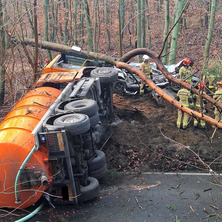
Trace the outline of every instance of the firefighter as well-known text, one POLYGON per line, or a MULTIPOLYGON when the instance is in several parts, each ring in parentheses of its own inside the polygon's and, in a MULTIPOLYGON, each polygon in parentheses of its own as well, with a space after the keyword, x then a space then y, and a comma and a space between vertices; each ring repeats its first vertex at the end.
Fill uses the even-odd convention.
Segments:
POLYGON ((190 58, 185 58, 183 61, 182 66, 179 70, 179 74, 180 78, 182 81, 186 81, 190 84, 192 81, 192 76, 193 76, 192 72, 191 67, 193 63, 190 58))
MULTIPOLYGON (((218 90, 215 92, 213 97, 217 102, 222 103, 222 81, 221 81, 217 83, 218 87, 218 90)), ((218 122, 222 122, 222 117, 221 110, 218 110, 217 106, 216 108, 215 106, 214 112, 215 118, 218 122)))
MULTIPOLYGON (((145 55, 143 57, 143 61, 140 66, 141 71, 145 74, 147 80, 148 79, 152 79, 152 69, 150 64, 148 60, 149 60, 149 56, 145 55)), ((141 94, 145 92, 144 91, 145 81, 141 80, 140 91, 141 94)))
MULTIPOLYGON (((206 109, 205 106, 207 102, 204 100, 202 101, 202 105, 201 103, 201 99, 200 95, 193 94, 193 102, 194 110, 195 110, 204 114, 206 113, 206 109)), ((200 125, 203 129, 207 126, 206 125, 205 121, 204 121, 200 119, 194 118, 194 126, 197 127, 200 123, 200 125)), ((206 87, 206 85, 202 82, 200 82, 196 88, 200 89, 199 90, 199 94, 203 93, 203 92, 206 87)))
MULTIPOLYGON (((178 91, 176 99, 184 106, 189 107, 192 102, 192 97, 190 91, 185 88, 183 88, 178 91)), ((180 128, 185 129, 187 128, 190 116, 186 113, 178 109, 178 115, 177 124, 177 128, 180 129, 180 128)), ((185 83, 186 83, 188 84, 189 83, 185 81, 185 83)))
POLYGON ((216 81, 217 79, 215 75, 207 73, 207 75, 204 75, 204 79, 203 79, 207 86, 209 90, 213 93, 216 91, 217 87, 217 81, 216 81))

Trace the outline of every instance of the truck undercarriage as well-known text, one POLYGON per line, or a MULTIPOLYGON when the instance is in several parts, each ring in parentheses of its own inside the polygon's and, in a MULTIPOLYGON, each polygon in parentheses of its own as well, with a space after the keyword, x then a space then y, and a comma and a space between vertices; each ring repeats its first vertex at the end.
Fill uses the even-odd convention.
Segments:
POLYGON ((25 208, 34 204, 43 196, 52 203, 57 204, 75 204, 98 197, 100 189, 98 179, 104 176, 107 170, 106 159, 104 152, 100 150, 103 146, 104 138, 108 136, 106 131, 113 118, 112 84, 119 77, 115 69, 107 67, 100 68, 92 67, 87 67, 82 69, 69 71, 50 67, 50 72, 43 73, 36 85, 34 90, 31 91, 20 100, 0 125, 0 141, 2 153, 1 161, 3 173, 1 177, 1 207, 16 208, 25 208), (20 136, 20 141, 15 139, 20 136))

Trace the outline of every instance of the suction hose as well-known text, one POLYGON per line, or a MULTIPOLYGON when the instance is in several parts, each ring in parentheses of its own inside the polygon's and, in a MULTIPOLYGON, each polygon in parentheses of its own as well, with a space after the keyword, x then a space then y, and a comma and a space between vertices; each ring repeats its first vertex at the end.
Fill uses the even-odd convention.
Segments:
POLYGON ((32 212, 26 216, 20 219, 15 221, 16 222, 23 222, 28 220, 34 216, 38 213, 39 213, 42 208, 43 208, 44 204, 43 203, 32 212))

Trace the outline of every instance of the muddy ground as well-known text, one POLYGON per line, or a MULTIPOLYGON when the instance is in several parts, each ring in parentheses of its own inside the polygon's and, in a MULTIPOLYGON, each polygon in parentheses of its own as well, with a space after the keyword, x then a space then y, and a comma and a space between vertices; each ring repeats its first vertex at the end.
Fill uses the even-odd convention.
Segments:
MULTIPOLYGON (((124 172, 129 171, 145 172, 146 171, 188 171, 209 172, 209 167, 216 171, 222 170, 221 155, 221 145, 222 137, 221 130, 218 129, 211 140, 214 130, 209 124, 206 129, 194 128, 192 119, 186 130, 178 130, 176 126, 177 113, 177 109, 173 106, 164 101, 159 105, 151 95, 122 96, 116 95, 114 97, 116 120, 112 126, 113 131, 113 135, 104 149, 107 159, 109 169, 113 169, 124 172)), ((209 115, 213 116, 213 112, 210 111, 209 115)))

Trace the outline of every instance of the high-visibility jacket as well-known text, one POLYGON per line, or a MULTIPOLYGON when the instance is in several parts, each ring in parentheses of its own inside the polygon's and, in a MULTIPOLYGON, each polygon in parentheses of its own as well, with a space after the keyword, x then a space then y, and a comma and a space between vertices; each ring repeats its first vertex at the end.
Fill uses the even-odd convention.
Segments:
POLYGON ((211 74, 212 75, 210 75, 207 77, 209 85, 208 86, 209 89, 215 89, 216 87, 216 76, 211 74))
POLYGON ((151 78, 152 69, 149 63, 145 62, 142 62, 144 63, 141 63, 140 68, 142 72, 146 75, 148 79, 152 79, 151 78))
POLYGON ((179 71, 179 75, 181 80, 184 81, 186 81, 190 83, 192 80, 192 73, 190 65, 189 67, 182 66, 179 71))
POLYGON ((219 88, 214 94, 213 98, 217 101, 217 102, 222 103, 222 88, 219 88))
POLYGON ((178 98, 179 98, 179 102, 183 104, 183 105, 188 107, 189 105, 189 98, 191 98, 191 94, 190 91, 186 90, 188 89, 183 88, 179 90, 177 94, 178 98))
MULTIPOLYGON (((214 94, 213 98, 217 101, 217 102, 222 103, 222 88, 219 88, 214 94)), ((220 122, 222 122, 222 117, 221 113, 216 106, 214 110, 215 118, 216 120, 220 122)))

